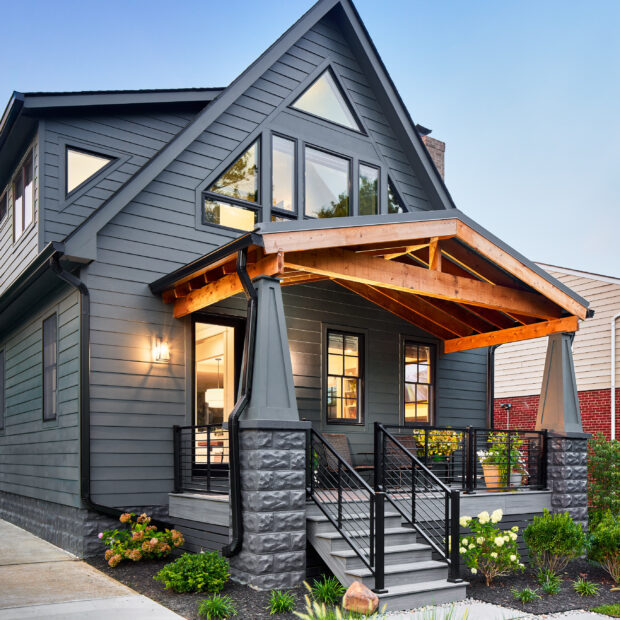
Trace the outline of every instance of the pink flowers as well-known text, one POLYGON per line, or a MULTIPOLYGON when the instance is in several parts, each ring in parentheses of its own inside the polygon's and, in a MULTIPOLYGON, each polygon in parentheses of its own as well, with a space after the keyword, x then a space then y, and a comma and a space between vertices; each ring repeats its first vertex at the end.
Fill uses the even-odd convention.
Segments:
POLYGON ((98 535, 98 538, 101 539, 103 538, 103 534, 101 531, 98 535))

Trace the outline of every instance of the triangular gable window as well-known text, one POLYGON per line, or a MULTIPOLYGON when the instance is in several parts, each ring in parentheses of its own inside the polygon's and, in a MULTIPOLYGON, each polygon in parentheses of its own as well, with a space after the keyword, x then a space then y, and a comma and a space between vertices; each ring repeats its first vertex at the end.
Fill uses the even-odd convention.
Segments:
POLYGON ((76 149, 71 147, 66 147, 66 193, 68 194, 72 192, 101 171, 105 167, 115 159, 100 154, 92 153, 76 149))
POLYGON ((291 106, 296 109, 357 131, 362 131, 351 108, 331 71, 327 68, 312 84, 291 106))
POLYGON ((388 213, 402 213, 407 211, 402 202, 390 179, 388 179, 388 213))
POLYGON ((258 141, 256 141, 213 183, 205 191, 236 199, 256 203, 259 198, 258 148, 258 141))

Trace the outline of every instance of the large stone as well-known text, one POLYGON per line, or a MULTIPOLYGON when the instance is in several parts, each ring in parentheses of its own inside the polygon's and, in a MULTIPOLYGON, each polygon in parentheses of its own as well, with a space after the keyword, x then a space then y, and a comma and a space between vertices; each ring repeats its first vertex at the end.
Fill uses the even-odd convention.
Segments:
POLYGON ((359 581, 355 581, 348 588, 343 598, 343 607, 348 611, 365 614, 371 614, 377 610, 379 602, 378 596, 367 587, 359 581))

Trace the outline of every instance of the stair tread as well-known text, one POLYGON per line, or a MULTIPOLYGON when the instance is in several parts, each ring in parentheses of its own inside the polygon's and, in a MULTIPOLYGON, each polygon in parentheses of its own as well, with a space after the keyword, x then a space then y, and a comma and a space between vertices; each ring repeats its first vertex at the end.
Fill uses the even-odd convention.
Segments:
MULTIPOLYGON (((399 527, 394 528, 387 528, 384 530, 385 535, 406 533, 415 534, 415 531, 411 528, 399 527)), ((331 539, 338 538, 342 538, 342 535, 337 531, 332 532, 321 532, 313 534, 314 537, 321 538, 331 539)), ((359 534, 353 533, 346 533, 353 538, 357 538, 368 535, 370 534, 364 533, 359 534)))
MULTIPOLYGON (((384 551, 385 555, 402 552, 432 550, 431 546, 421 543, 411 543, 409 544, 390 546, 385 547, 384 551)), ((331 555, 344 558, 357 557, 356 552, 350 549, 337 551, 331 551, 331 555)), ((369 553, 369 548, 364 548, 363 551, 369 553)))
MULTIPOLYGON (((385 566, 385 575, 400 573, 414 572, 439 568, 448 568, 448 565, 444 562, 433 560, 426 560, 424 561, 412 562, 385 566)), ((372 572, 368 568, 349 569, 345 573, 358 577, 365 577, 372 576, 372 572)))
POLYGON ((420 593, 430 591, 455 589, 464 588, 469 585, 468 582, 451 583, 446 580, 434 580, 416 583, 391 586, 387 588, 387 592, 378 595, 380 600, 386 598, 403 595, 420 593))
MULTIPOLYGON (((320 522, 326 522, 330 520, 323 514, 318 515, 307 515, 306 518, 307 521, 320 522)), ((351 515, 344 515, 343 513, 342 520, 349 520, 355 518, 360 518, 369 519, 369 513, 368 512, 364 513, 359 513, 351 515)), ((396 512, 386 512, 384 516, 386 518, 390 518, 401 517, 400 513, 396 512)))

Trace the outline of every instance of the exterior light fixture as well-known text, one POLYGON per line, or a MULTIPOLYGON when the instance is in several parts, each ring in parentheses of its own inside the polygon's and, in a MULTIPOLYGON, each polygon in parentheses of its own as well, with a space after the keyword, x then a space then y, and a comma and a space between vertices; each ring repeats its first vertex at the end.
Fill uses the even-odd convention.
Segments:
POLYGON ((220 363, 222 360, 222 358, 216 358, 217 366, 217 388, 210 388, 205 391, 205 402, 209 408, 224 408, 224 391, 223 387, 220 387, 220 363))
POLYGON ((153 346, 153 360, 156 362, 170 362, 170 353, 169 346, 168 342, 160 338, 155 338, 153 346))

